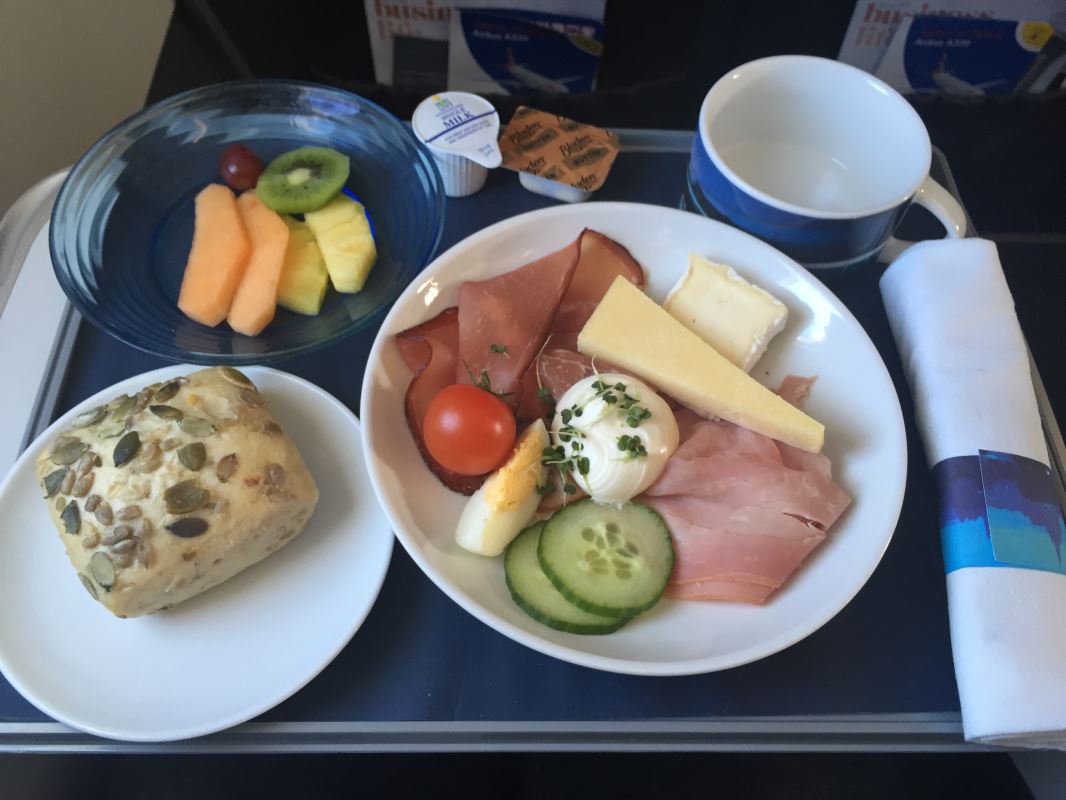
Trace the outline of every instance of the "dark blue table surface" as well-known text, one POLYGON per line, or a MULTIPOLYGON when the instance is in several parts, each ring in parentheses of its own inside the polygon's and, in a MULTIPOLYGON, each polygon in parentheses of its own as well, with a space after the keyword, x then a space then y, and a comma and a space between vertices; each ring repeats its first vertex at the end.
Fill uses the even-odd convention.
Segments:
MULTIPOLYGON (((459 609, 423 575, 400 546, 396 546, 384 587, 367 620, 346 649, 308 686, 261 718, 272 721, 639 720, 701 717, 958 711, 948 634, 945 591, 932 486, 914 425, 911 401, 877 289, 877 267, 824 279, 863 324, 880 351, 895 382, 905 413, 910 454, 908 485, 899 526, 882 563, 859 594, 840 614, 811 636, 783 652, 750 665, 708 675, 676 678, 641 678, 602 673, 554 660, 512 642, 459 609)), ((160 360, 136 351, 82 323, 56 414, 120 379, 164 365, 160 360)), ((633 200, 676 207, 682 191, 686 154, 623 152, 598 200, 633 200)), ((514 174, 497 169, 479 195, 449 201, 443 248, 492 223, 554 202, 521 189, 514 174)), ((358 412, 362 376, 374 330, 280 366, 325 388, 358 412)), ((1060 364, 1061 317, 1049 328, 1048 287, 1061 286, 1059 279, 1049 283, 1033 270, 1008 271, 1038 364, 1060 364)), ((0 678, 0 721, 41 721, 47 719, 0 678)), ((1045 256, 1018 247, 1018 259, 1029 263, 1045 256)), ((1063 398, 1061 379, 1056 374, 1053 396, 1063 398)))

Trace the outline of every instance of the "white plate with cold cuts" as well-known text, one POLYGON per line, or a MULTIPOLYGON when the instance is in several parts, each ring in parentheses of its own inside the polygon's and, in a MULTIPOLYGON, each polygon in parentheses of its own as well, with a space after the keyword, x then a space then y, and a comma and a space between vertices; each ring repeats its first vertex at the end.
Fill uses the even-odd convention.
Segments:
POLYGON ((469 237, 436 259, 398 300, 381 328, 369 359, 362 396, 364 443, 373 486, 402 544, 428 576, 455 602, 500 633, 543 653, 587 667, 629 674, 678 675, 708 672, 745 664, 782 650, 812 633, 839 612, 866 582, 887 548, 900 512, 906 473, 906 445, 899 401, 882 359, 856 319, 821 283, 792 260, 749 235, 709 219, 663 207, 623 203, 590 203, 579 206, 559 206, 511 218, 469 237), (788 306, 790 318, 752 374, 773 389, 785 375, 818 376, 804 410, 826 426, 824 453, 832 460, 834 477, 852 496, 853 502, 818 549, 763 606, 664 598, 651 610, 610 635, 583 636, 555 631, 533 620, 514 604, 505 585, 502 559, 474 555, 455 545, 455 527, 467 498, 446 488, 424 465, 405 421, 404 398, 411 376, 393 335, 431 318, 456 302, 460 283, 510 271, 572 242, 585 227, 601 232, 625 246, 646 270, 648 295, 660 303, 685 270, 690 251, 735 268, 742 276, 772 292, 788 306))
POLYGON ((362 457, 358 420, 343 404, 319 388, 295 376, 262 367, 245 370, 269 400, 271 409, 297 446, 320 491, 319 503, 305 530, 288 545, 224 583, 169 610, 138 618, 118 619, 85 593, 50 519, 34 471, 34 461, 77 414, 156 381, 196 371, 197 367, 176 365, 135 377, 104 390, 65 414, 25 451, 0 487, 0 543, 6 556, 0 562, 0 669, 11 684, 41 710, 60 721, 93 734, 128 741, 166 741, 205 735, 248 720, 286 699, 318 674, 352 638, 375 601, 391 556, 392 534, 372 495, 362 457))

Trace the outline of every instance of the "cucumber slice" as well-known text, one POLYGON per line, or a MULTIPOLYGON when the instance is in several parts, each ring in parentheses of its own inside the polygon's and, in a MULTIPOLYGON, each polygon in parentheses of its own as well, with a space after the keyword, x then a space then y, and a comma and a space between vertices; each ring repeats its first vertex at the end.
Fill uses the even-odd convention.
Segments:
POLYGON ((612 633, 626 623, 626 618, 606 617, 583 611, 570 603, 556 590, 544 574, 538 562, 537 549, 544 522, 537 522, 524 529, 508 546, 504 561, 506 584, 515 603, 532 618, 554 629, 570 633, 590 635, 612 633))
POLYGON ((652 607, 660 598, 673 567, 674 553, 670 532, 661 516, 650 507, 638 502, 630 502, 620 508, 585 499, 562 508, 547 521, 538 545, 538 560, 546 576, 564 597, 580 609, 596 614, 631 617, 652 607))

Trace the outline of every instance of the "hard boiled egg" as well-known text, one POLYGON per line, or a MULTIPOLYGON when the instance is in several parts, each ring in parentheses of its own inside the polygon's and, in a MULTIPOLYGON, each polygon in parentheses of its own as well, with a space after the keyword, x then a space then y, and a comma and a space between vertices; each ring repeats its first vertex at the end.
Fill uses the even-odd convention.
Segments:
POLYGON ((488 556, 498 556, 517 535, 532 519, 540 500, 537 487, 542 481, 543 468, 541 462, 542 452, 549 444, 549 437, 543 421, 537 420, 526 429, 518 439, 511 457, 491 475, 467 503, 457 525, 456 542, 470 552, 488 556))

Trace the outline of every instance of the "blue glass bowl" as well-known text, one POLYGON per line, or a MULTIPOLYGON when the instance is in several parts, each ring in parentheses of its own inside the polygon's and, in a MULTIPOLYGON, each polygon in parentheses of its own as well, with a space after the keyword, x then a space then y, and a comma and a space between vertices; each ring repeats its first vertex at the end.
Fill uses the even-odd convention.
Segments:
POLYGON ((343 91, 307 83, 265 80, 227 83, 201 88, 167 99, 127 119, 102 137, 73 167, 55 202, 50 229, 51 255, 58 281, 81 315, 128 345, 170 360, 196 363, 265 364, 309 352, 375 323, 436 252, 443 232, 445 207, 443 184, 432 158, 403 123, 373 103, 343 91), (362 292, 342 295, 330 289, 319 316, 303 316, 278 308, 274 321, 257 337, 244 337, 223 323, 212 329, 189 320, 177 309, 177 298, 193 235, 194 197, 209 182, 221 182, 217 164, 222 150, 233 141, 249 145, 266 163, 279 154, 300 146, 324 144, 350 156, 351 173, 345 189, 365 204, 374 231, 379 257, 362 292))

